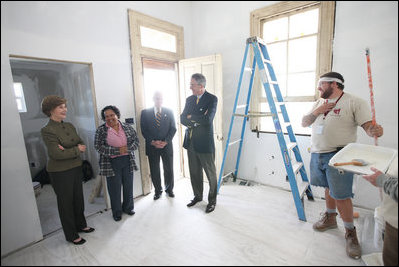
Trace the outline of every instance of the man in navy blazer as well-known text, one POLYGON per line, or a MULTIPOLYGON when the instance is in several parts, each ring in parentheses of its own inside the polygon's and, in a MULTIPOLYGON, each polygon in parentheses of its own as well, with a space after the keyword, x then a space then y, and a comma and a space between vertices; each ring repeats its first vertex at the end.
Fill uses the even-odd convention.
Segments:
POLYGON ((160 157, 162 160, 164 171, 164 176, 165 192, 168 193, 169 197, 174 197, 173 189, 174 185, 173 162, 173 147, 172 140, 176 132, 175 121, 172 110, 162 107, 163 100, 163 96, 161 92, 155 92, 153 97, 154 107, 142 111, 141 116, 141 131, 146 141, 146 154, 149 160, 151 178, 155 189, 154 201, 155 200, 159 199, 162 193, 162 188, 160 170, 160 157))
POLYGON ((193 95, 187 98, 184 109, 180 117, 181 123, 187 127, 184 140, 183 146, 187 151, 189 165, 191 184, 193 189, 194 199, 186 206, 190 207, 193 206, 198 202, 202 201, 203 195, 203 169, 205 172, 209 183, 208 204, 206 208, 206 213, 212 212, 215 208, 216 204, 217 187, 217 183, 215 161, 215 149, 213 127, 213 122, 216 112, 218 99, 215 95, 211 94, 205 90, 206 80, 202 74, 197 73, 192 75, 190 85, 193 95))

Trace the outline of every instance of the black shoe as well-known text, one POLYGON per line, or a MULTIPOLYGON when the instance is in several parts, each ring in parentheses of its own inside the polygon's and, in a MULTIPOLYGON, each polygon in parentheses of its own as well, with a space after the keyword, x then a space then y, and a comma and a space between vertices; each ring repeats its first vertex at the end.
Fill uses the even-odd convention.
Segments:
POLYGON ((210 212, 214 211, 216 204, 208 204, 205 211, 206 213, 210 213, 210 212))
POLYGON ((124 212, 127 214, 131 216, 135 214, 135 211, 131 210, 132 211, 124 212))
POLYGON ((89 233, 94 231, 95 229, 91 227, 88 228, 90 229, 82 229, 77 232, 80 232, 89 233))
POLYGON ((155 194, 154 196, 154 200, 156 200, 160 198, 161 194, 155 194))
POLYGON ((197 203, 201 201, 202 201, 202 199, 198 199, 194 198, 195 199, 191 200, 191 202, 187 204, 187 207, 191 207, 195 205, 197 203))
POLYGON ((174 198, 175 196, 173 192, 167 192, 169 197, 174 198))
POLYGON ((85 239, 81 238, 81 240, 76 242, 74 241, 70 241, 75 245, 81 245, 85 243, 87 241, 85 239))
POLYGON ((120 221, 121 220, 121 216, 113 216, 114 220, 116 221, 120 221))

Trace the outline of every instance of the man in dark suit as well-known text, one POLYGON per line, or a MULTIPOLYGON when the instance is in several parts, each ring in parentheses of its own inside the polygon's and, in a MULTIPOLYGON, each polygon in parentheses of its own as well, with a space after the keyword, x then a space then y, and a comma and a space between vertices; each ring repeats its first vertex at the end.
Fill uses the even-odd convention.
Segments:
POLYGON ((164 173, 165 192, 168 193, 169 197, 174 197, 173 189, 174 185, 173 162, 173 147, 172 140, 176 132, 175 121, 172 110, 162 107, 163 99, 162 93, 156 92, 153 97, 154 103, 154 107, 142 111, 141 116, 141 130, 146 142, 146 154, 149 160, 151 178, 155 189, 154 201, 155 200, 159 199, 162 193, 162 188, 160 170, 160 158, 162 158, 164 173))
POLYGON ((193 189, 194 199, 186 206, 190 207, 193 206, 198 202, 202 201, 203 195, 203 169, 205 172, 209 183, 208 204, 206 208, 206 213, 212 212, 215 208, 216 204, 217 187, 217 183, 215 161, 215 149, 213 127, 213 122, 217 107, 217 97, 205 90, 206 80, 202 74, 197 73, 192 75, 190 85, 193 95, 187 98, 183 112, 180 117, 181 123, 187 127, 183 145, 187 150, 189 165, 191 184, 193 189))

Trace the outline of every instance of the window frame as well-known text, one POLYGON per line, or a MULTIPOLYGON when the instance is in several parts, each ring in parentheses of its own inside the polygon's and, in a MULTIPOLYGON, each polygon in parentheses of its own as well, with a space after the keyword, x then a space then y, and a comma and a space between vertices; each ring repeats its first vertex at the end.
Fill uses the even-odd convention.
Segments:
MULTIPOLYGON (((319 5, 319 19, 316 58, 316 76, 315 83, 317 82, 317 77, 324 73, 331 71, 332 67, 332 48, 334 35, 335 13, 335 1, 287 1, 268 6, 251 12, 250 17, 250 32, 251 36, 258 36, 262 37, 263 31, 263 24, 266 19, 274 18, 302 13, 305 9, 314 8, 319 5)), ((261 85, 258 71, 256 71, 254 80, 253 91, 251 101, 251 106, 252 112, 258 113, 261 112, 261 103, 267 103, 267 98, 262 96, 263 87, 261 85)), ((290 102, 309 102, 316 101, 318 97, 318 92, 315 84, 315 93, 314 96, 307 96, 285 97, 283 101, 290 102)), ((261 118, 257 117, 253 117, 250 121, 251 129, 258 132, 261 128, 261 118)), ((253 58, 253 51, 250 49, 251 59, 253 58)))
MULTIPOLYGON (((14 93, 16 101, 19 100, 21 101, 22 109, 20 109, 18 108, 19 113, 26 113, 27 111, 27 109, 24 94, 23 84, 20 82, 13 82, 14 93), (15 88, 16 84, 18 84, 20 85, 21 93, 21 97, 19 97, 16 95, 15 88)), ((17 103, 17 108, 18 106, 18 101, 17 103)))

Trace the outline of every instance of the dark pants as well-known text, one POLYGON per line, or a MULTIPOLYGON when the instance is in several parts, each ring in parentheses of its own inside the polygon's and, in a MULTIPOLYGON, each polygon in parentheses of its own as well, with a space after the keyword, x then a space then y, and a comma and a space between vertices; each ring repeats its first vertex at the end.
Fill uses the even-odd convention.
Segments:
POLYGON ((216 204, 217 188, 217 183, 215 161, 215 153, 197 153, 194 149, 192 141, 187 151, 188 157, 190 176, 191 184, 193 189, 194 197, 202 200, 203 196, 203 169, 205 172, 209 183, 208 204, 216 204))
POLYGON ((383 262, 385 266, 398 266, 398 229, 393 227, 388 223, 386 223, 385 226, 384 242, 383 251, 383 262))
POLYGON ((162 158, 163 168, 164 172, 164 176, 165 192, 173 192, 174 183, 173 162, 173 149, 172 144, 169 144, 162 149, 158 149, 152 146, 148 151, 148 156, 150 168, 151 177, 155 190, 155 194, 161 194, 162 190, 162 187, 160 171, 160 158, 162 158))
POLYGON ((116 176, 107 177, 107 186, 110 198, 111 203, 112 213, 114 217, 118 217, 122 215, 122 211, 127 213, 134 210, 133 191, 133 174, 130 170, 130 160, 128 155, 122 156, 111 159, 111 165, 116 176), (123 185, 123 203, 121 203, 121 188, 123 185))
POLYGON ((87 225, 84 214, 84 203, 82 183, 82 177, 83 175, 81 166, 60 172, 49 172, 49 176, 54 190, 57 197, 58 210, 63 230, 67 241, 72 241, 79 238, 78 231, 87 227, 87 225))

